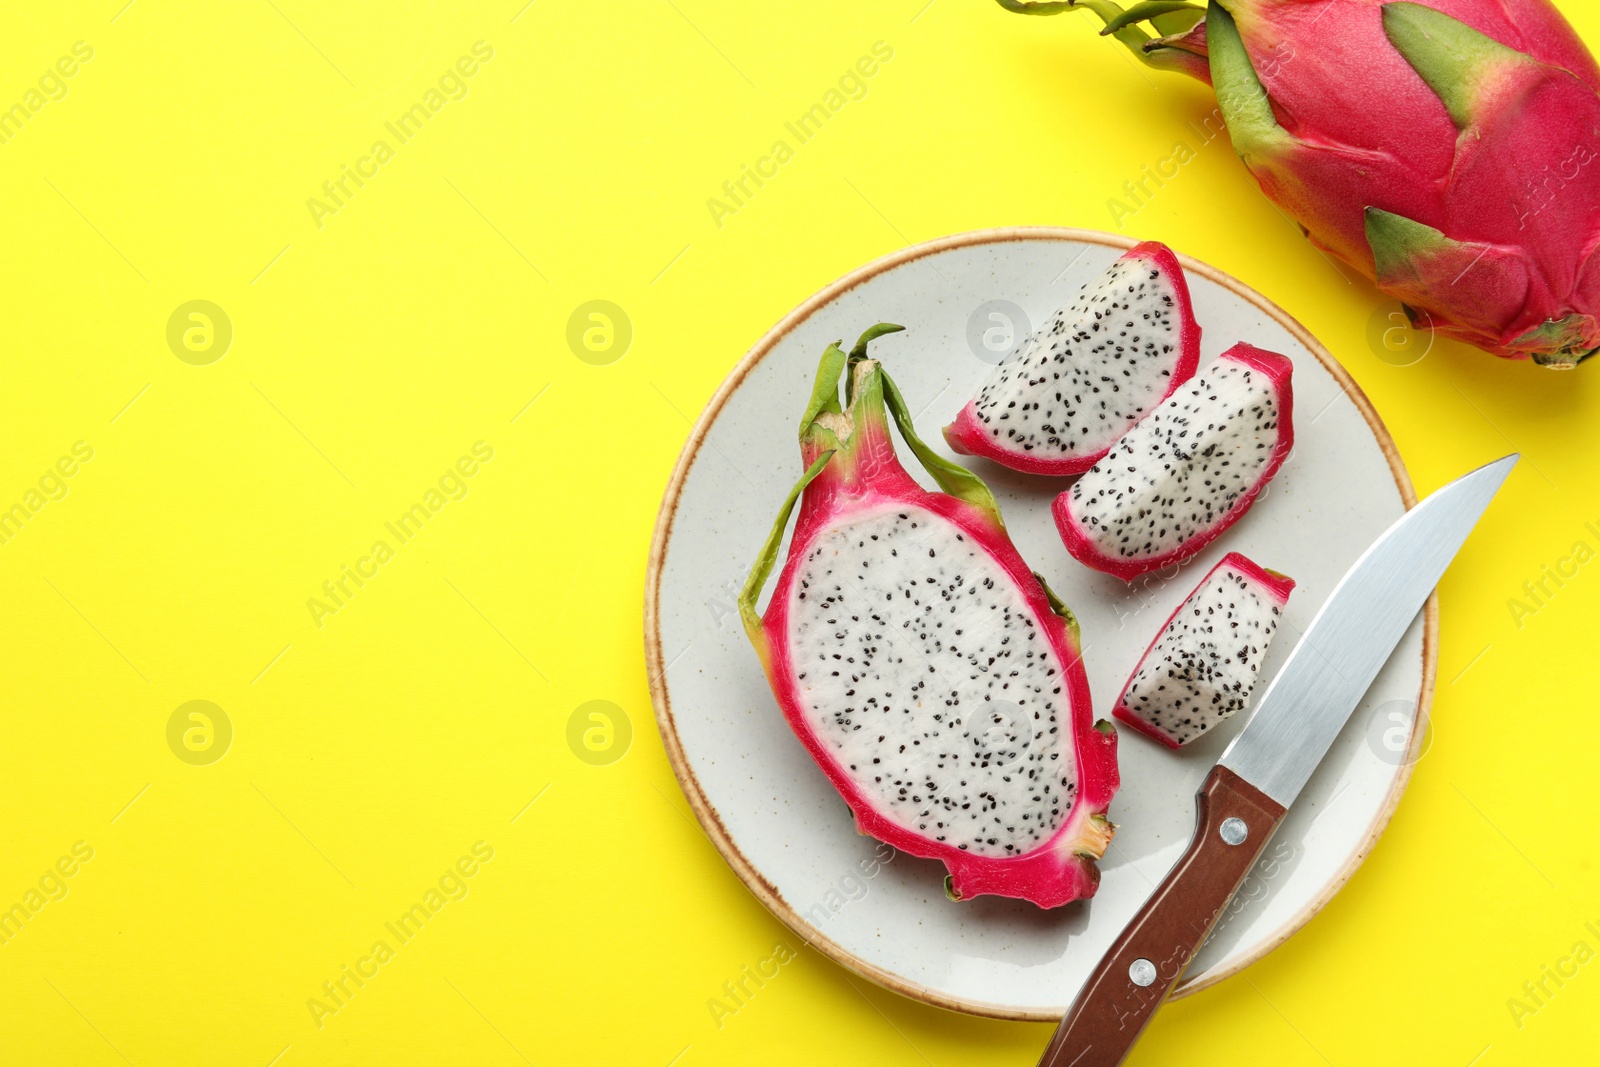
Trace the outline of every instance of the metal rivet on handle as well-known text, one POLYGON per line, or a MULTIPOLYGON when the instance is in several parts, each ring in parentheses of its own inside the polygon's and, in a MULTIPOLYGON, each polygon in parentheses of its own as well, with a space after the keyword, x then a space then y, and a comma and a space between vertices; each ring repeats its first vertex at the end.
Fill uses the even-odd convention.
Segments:
POLYGON ((1147 987, 1153 984, 1157 977, 1157 971, 1155 965, 1149 960, 1145 958, 1138 958, 1129 965, 1129 978, 1136 985, 1140 987, 1147 987))
POLYGON ((1219 833, 1223 841, 1230 846, 1242 844, 1248 837, 1248 826, 1243 820, 1236 817, 1231 817, 1222 822, 1219 833))

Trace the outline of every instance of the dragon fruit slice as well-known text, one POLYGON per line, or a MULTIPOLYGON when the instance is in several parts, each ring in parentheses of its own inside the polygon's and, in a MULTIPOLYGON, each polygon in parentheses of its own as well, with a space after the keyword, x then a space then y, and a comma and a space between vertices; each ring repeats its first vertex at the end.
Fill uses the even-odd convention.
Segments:
POLYGON ((1086 565, 1127 580, 1195 555, 1245 513, 1293 448, 1291 362, 1285 357, 1239 343, 1198 377, 1188 382, 1123 436, 1107 455, 1053 502, 1056 524, 1069 552, 1086 565))
POLYGON ((1147 650, 1118 699, 1114 714, 1118 719, 1171 748, 1179 748, 1246 707, 1278 621, 1295 583, 1289 577, 1264 569, 1239 553, 1231 553, 1213 568, 1171 616, 1147 650))
POLYGON ((1200 335, 1183 271, 1170 249, 1156 241, 1136 245, 1028 339, 1018 357, 997 367, 976 396, 943 432, 951 448, 960 453, 984 457, 1016 470, 1041 475, 1075 475, 1088 470, 1133 425, 1193 375, 1198 362, 1200 335))
POLYGON ((947 892, 956 900, 986 894, 1022 898, 1048 909, 1094 893, 1099 877, 1096 864, 1114 833, 1105 811, 1119 783, 1112 724, 1093 721, 1075 621, 1011 545, 990 491, 975 475, 933 453, 916 435, 899 390, 865 350, 872 338, 901 328, 884 324, 866 332, 848 357, 835 343, 824 354, 799 438, 806 472, 785 502, 740 597, 741 616, 789 725, 854 813, 858 830, 912 855, 940 860, 948 867, 947 892), (890 414, 912 452, 944 492, 925 491, 900 465, 888 430, 890 414), (764 617, 755 610, 797 500, 800 509, 787 557, 764 617), (837 395, 844 374, 845 404, 837 395))

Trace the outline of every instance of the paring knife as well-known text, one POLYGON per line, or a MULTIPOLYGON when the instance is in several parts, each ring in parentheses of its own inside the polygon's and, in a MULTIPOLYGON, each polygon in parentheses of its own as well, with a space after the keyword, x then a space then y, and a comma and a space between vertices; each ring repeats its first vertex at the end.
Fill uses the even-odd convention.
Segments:
POLYGON ((1121 1063, 1234 894, 1518 459, 1515 453, 1464 476, 1432 494, 1390 527, 1346 573, 1264 694, 1250 720, 1225 751, 1197 794, 1197 829, 1189 848, 1105 955, 1065 1017, 1041 1059, 1039 1067, 1112 1067, 1121 1063))

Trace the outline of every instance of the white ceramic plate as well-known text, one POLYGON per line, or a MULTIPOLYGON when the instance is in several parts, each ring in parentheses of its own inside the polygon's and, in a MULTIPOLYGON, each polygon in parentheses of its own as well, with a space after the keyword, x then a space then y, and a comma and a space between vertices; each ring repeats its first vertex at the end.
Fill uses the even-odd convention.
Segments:
MULTIPOLYGON (((646 640, 652 695, 663 739, 684 792, 709 836, 755 895, 803 939, 851 970, 896 991, 943 1007, 1010 1019, 1045 1020, 1062 1015, 1099 958, 1191 839, 1196 787, 1242 723, 1236 718, 1181 753, 1172 753, 1129 730, 1119 731, 1122 786, 1109 812, 1119 826, 1096 898, 1051 911, 996 897, 955 904, 944 897, 942 864, 899 855, 855 832, 848 811, 785 723, 739 622, 733 601, 782 501, 800 472, 795 432, 822 349, 883 320, 908 326, 873 347, 904 393, 924 439, 943 450, 939 428, 954 416, 991 369, 967 340, 974 313, 990 300, 1012 301, 1037 323, 1103 270, 1132 242, 1090 231, 1032 228, 967 233, 909 249, 868 265, 825 289, 777 325, 734 369, 691 434, 666 494, 647 575, 646 640)), ((992 485, 1019 550, 1071 606, 1081 622, 1089 684, 1101 717, 1168 614, 1222 555, 1235 549, 1299 582, 1264 671, 1273 674, 1343 572, 1415 499, 1388 434, 1353 382, 1305 330, 1259 294, 1205 264, 1183 258, 1203 336, 1201 367, 1238 340, 1290 355, 1295 364, 1297 449, 1249 515, 1171 579, 1130 586, 1076 564, 1058 541, 1047 506, 1065 482, 1019 475, 967 459, 992 485)), ((1436 608, 1430 603, 1381 674, 1176 991, 1180 996, 1215 982, 1264 955, 1306 922, 1351 875, 1388 822, 1423 738, 1435 667, 1436 608)))

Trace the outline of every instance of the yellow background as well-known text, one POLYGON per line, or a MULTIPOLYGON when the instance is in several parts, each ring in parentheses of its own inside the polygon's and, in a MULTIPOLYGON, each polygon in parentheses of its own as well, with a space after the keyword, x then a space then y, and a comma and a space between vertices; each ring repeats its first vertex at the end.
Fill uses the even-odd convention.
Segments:
MULTIPOLYGON (((0 1061, 9 1064, 457 1064, 1032 1063, 1049 1029, 948 1015, 870 986, 801 946, 743 888, 691 821, 660 746, 648 699, 639 627, 646 551, 661 492, 693 418, 739 356, 778 318, 831 279, 902 245, 966 229, 1023 223, 1113 228, 1107 204, 1213 109, 1201 85, 1138 69, 1082 15, 1019 19, 982 0, 398 3, 352 8, 293 0, 15 4, 0 40, 0 104, 17 101, 80 39, 94 54, 0 151, 0 508, 19 502, 78 440, 95 453, 1 550, 3 739, 0 743, 0 908, 20 900, 80 840, 94 853, 0 950, 0 1061), (715 222, 705 203, 881 40, 894 58, 736 214, 715 222), (320 628, 306 605, 479 440, 494 458, 320 628), (320 1027, 307 1005, 480 840, 494 851, 451 902, 320 1027), (565 340, 568 315, 592 298, 618 303, 635 328, 624 358, 599 367, 577 359, 565 340), (567 744, 568 717, 590 700, 614 702, 633 722, 632 749, 609 766, 583 763, 567 744), (195 367, 168 348, 168 317, 195 298, 224 308, 235 335, 223 359, 195 367), (223 708, 235 734, 224 759, 185 764, 166 741, 173 709, 197 698, 223 708), (494 54, 408 144, 384 131, 479 40, 494 54), (306 202, 383 137, 396 155, 319 227, 306 202), (705 1002, 783 943, 799 955, 719 1028, 705 1002)), ((1140 1064, 1539 1064, 1592 1059, 1600 1008, 1600 963, 1585 967, 1519 1027, 1506 1003, 1600 927, 1594 848, 1595 630, 1600 564, 1586 565, 1535 613, 1516 620, 1507 602, 1581 541, 1600 549, 1600 367, 1560 376, 1441 343, 1414 366, 1386 363, 1366 340, 1380 296, 1311 249, 1218 141, 1202 149, 1124 229, 1164 240, 1255 285, 1319 334, 1376 402, 1422 491, 1515 447, 1528 457, 1445 582, 1435 738, 1386 837, 1352 883, 1298 936, 1238 978, 1164 1010, 1133 1059, 1140 1064)), ((1600 10, 1567 2, 1567 14, 1600 43, 1600 10)))

